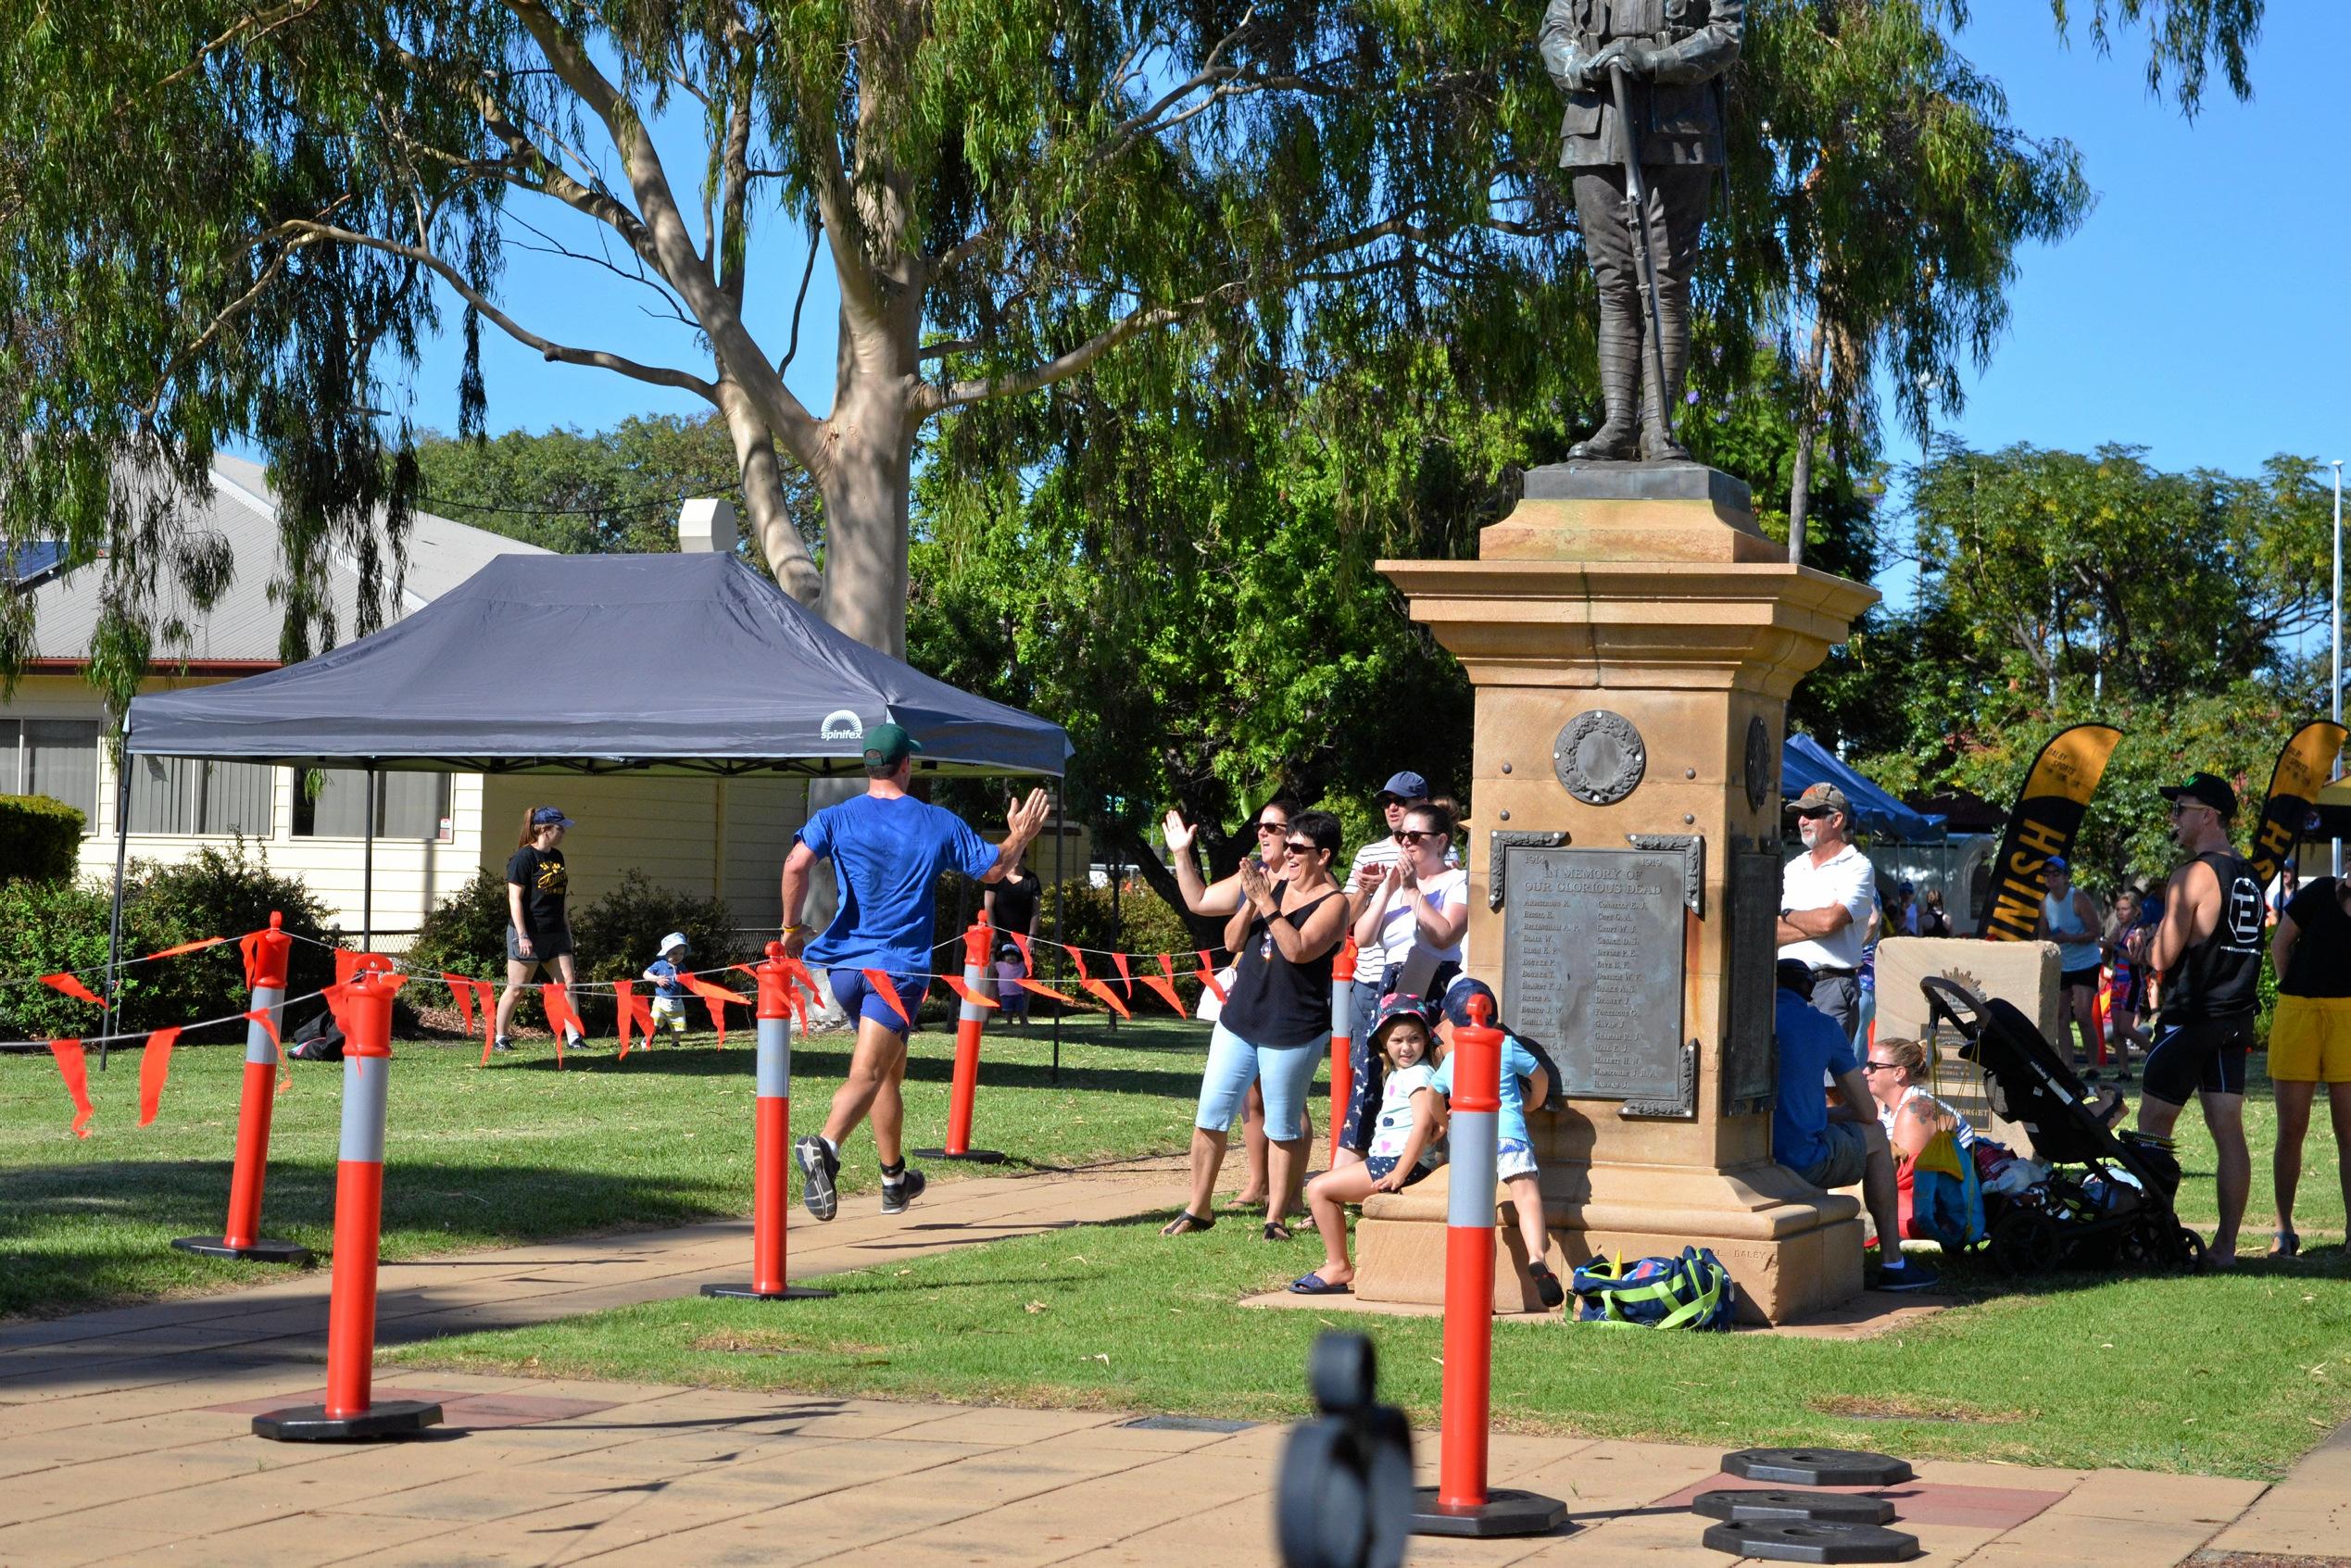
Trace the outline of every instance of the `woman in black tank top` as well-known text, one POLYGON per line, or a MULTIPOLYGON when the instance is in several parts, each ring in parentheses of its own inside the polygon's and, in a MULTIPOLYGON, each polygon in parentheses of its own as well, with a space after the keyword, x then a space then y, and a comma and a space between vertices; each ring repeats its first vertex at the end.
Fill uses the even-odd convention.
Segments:
POLYGON ((1286 1215, 1307 1155, 1303 1113, 1306 1092, 1330 1035, 1333 960, 1344 934, 1348 902, 1329 872, 1340 849, 1339 824, 1329 813, 1303 812, 1290 819, 1285 880, 1276 884, 1247 864, 1241 873, 1244 902, 1228 922, 1225 941, 1235 956, 1236 975, 1213 1034, 1192 1137, 1190 1204, 1162 1233, 1172 1236, 1209 1227, 1214 1185, 1233 1122, 1252 1082, 1263 1086, 1269 1151, 1265 1236, 1287 1240, 1286 1215))

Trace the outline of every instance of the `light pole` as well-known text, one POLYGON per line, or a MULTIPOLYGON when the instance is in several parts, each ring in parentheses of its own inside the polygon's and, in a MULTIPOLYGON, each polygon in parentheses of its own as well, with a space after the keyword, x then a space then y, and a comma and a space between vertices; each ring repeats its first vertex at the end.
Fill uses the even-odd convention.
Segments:
MULTIPOLYGON (((2343 531, 2342 513, 2343 459, 2333 459, 2333 466, 2332 589, 2331 607, 2332 643, 2330 717, 2336 724, 2342 721, 2343 662, 2343 531)), ((2331 842, 2331 875, 2342 876, 2342 839, 2339 834, 2331 842)), ((2338 751, 2332 776, 2342 778, 2342 754, 2338 751)))

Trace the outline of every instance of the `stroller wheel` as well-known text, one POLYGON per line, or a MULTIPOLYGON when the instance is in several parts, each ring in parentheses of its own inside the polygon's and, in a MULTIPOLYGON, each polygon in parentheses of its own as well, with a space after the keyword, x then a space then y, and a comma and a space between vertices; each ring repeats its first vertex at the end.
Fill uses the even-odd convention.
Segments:
POLYGON ((2174 1239, 2174 1263, 2185 1272, 2194 1273, 2204 1272, 2206 1259, 2206 1245, 2200 1234, 2185 1227, 2179 1227, 2174 1239))
POLYGON ((1993 1227, 1990 1236, 1990 1248, 1993 1263, 2004 1274, 2014 1276, 2044 1273, 2058 1267, 2063 1243, 2054 1221, 2037 1209, 2012 1208, 1993 1227))

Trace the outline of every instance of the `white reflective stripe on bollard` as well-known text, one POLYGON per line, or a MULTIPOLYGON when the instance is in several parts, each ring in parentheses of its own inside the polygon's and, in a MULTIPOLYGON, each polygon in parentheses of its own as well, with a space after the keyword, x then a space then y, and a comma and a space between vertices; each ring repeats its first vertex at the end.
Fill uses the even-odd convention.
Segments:
MULTIPOLYGON (((245 1060, 273 1066, 279 1061, 279 1047, 269 1032, 259 1022, 249 1021, 245 1060)), ((283 1000, 285 993, 282 987, 256 986, 250 994, 249 1010, 265 1012, 282 1033, 283 1028, 283 1000)))
POLYGON ((339 1153, 341 1161, 382 1164, 384 1152, 389 1057, 346 1056, 339 1153))
POLYGON ((1491 1229, 1496 1222, 1496 1186, 1498 1113, 1490 1111, 1453 1111, 1448 1139, 1452 1169, 1446 1223, 1452 1226, 1491 1229))
POLYGON ((1352 1035, 1352 982, 1335 980, 1333 984, 1331 1008, 1331 1034, 1336 1036, 1347 1037, 1352 1035))
MULTIPOLYGON (((974 998, 985 994, 983 987, 987 983, 986 973, 980 966, 966 964, 963 970, 964 985, 974 998)), ((975 999, 965 999, 960 1005, 958 1018, 961 1022, 983 1022, 987 1011, 975 999)))
POLYGON ((757 1022, 756 1080, 755 1094, 760 1098, 788 1098, 790 1077, 790 1019, 760 1018, 757 1022))

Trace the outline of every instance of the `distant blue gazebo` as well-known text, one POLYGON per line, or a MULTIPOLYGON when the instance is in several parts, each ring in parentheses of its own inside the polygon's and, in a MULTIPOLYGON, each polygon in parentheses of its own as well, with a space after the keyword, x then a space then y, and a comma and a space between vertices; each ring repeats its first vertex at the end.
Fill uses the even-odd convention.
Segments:
POLYGON ((1784 799, 1792 799, 1813 784, 1824 782, 1837 786, 1852 803, 1861 826, 1874 836, 1906 843, 1938 843, 1945 839, 1945 816, 1917 812, 1842 761, 1808 735, 1790 734, 1783 749, 1781 787, 1784 799))

